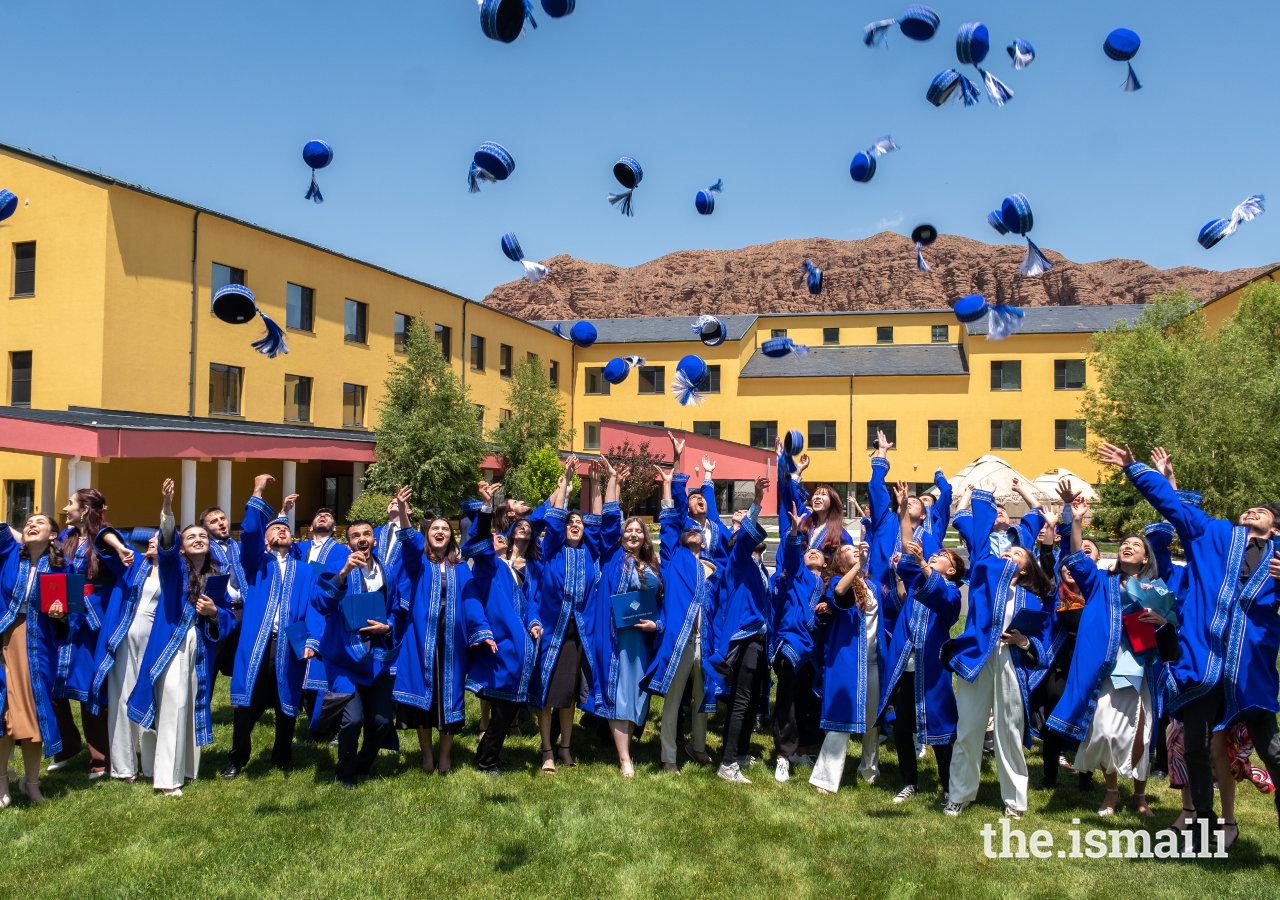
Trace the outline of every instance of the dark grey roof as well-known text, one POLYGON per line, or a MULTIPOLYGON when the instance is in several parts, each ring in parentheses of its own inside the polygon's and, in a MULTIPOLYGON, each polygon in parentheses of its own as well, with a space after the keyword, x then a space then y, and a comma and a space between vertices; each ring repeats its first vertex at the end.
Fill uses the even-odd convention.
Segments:
POLYGON ((251 436, 376 443, 373 431, 366 431, 244 421, 232 418, 208 418, 109 410, 73 406, 64 411, 14 407, 0 407, 0 418, 5 418, 86 427, 143 431, 171 431, 232 434, 251 436))
MULTIPOLYGON (((608 319, 587 319, 598 331, 597 343, 642 343, 686 342, 699 340, 690 328, 698 319, 694 316, 673 317, 622 318, 608 319)), ((752 315, 729 315, 717 317, 724 323, 730 341, 740 341, 750 330, 758 316, 752 315)), ((535 321, 531 323, 546 330, 563 321, 568 327, 579 319, 535 321)))
POLYGON ((890 376, 911 376, 968 375, 967 361, 959 344, 924 344, 920 345, 883 345, 812 347, 805 356, 767 357, 758 349, 739 372, 742 378, 890 376))
MULTIPOLYGON (((1146 305, 1131 305, 1060 306, 1025 307, 1023 325, 1019 333, 1027 334, 1091 333, 1108 330, 1119 319, 1131 324, 1145 311, 1146 305)), ((966 325, 970 335, 987 335, 989 318, 985 316, 982 320, 966 325)))

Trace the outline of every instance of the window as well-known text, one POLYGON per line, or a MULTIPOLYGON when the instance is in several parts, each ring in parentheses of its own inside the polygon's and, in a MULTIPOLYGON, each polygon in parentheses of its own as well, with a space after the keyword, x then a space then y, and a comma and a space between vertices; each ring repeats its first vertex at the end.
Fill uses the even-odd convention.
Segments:
POLYGON ((896 444, 896 420, 867 420, 867 449, 877 449, 878 431, 884 431, 887 441, 896 444))
POLYGON ((931 329, 931 341, 937 343, 944 343, 948 341, 949 337, 947 325, 934 325, 931 329))
POLYGON ((693 434, 718 439, 720 438, 720 421, 693 421, 693 434))
POLYGON ((500 408, 499 413, 499 427, 513 418, 513 410, 500 408))
POLYGON ((394 338, 394 351, 398 353, 406 352, 409 328, 415 319, 407 314, 395 313, 394 338))
POLYGON ((611 386, 610 383, 603 378, 603 367, 588 367, 584 369, 585 377, 585 394, 592 395, 609 395, 611 386))
POLYGON ((211 300, 217 291, 228 284, 246 285, 246 280, 245 270, 221 264, 214 262, 211 269, 211 300))
POLYGON ((209 414, 241 415, 240 402, 243 379, 243 368, 221 364, 211 363, 209 383, 209 414))
POLYGON ((352 475, 325 475, 323 483, 323 506, 333 510, 337 521, 344 524, 348 521, 345 517, 353 503, 353 493, 354 479, 352 475))
POLYGON ((35 480, 6 480, 5 485, 6 513, 6 522, 15 528, 20 528, 34 512, 34 502, 35 480))
POLYGON ((438 346, 443 357, 447 360, 451 360, 451 328, 438 324, 434 325, 435 338, 438 346))
POLYGON ((513 351, 511 346, 500 343, 500 375, 509 379, 512 375, 512 365, 513 351))
POLYGON ((894 343, 893 326, 876 326, 876 339, 877 343, 894 343))
POLYGON ((30 407, 31 403, 32 351, 15 351, 10 354, 11 372, 10 405, 30 407))
POLYGON ((638 425, 656 427, 664 427, 664 420, 642 420, 635 423, 638 425))
POLYGON ((554 360, 549 362, 549 369, 548 380, 551 385, 558 388, 559 384, 559 362, 554 360))
POLYGON ((35 291, 35 269, 36 241, 19 243, 14 245, 14 296, 34 295, 35 291))
POLYGON ((482 430, 485 422, 485 407, 477 404, 476 407, 477 418, 482 430))
POLYGON ((777 433, 777 421, 750 421, 749 442, 752 447, 763 448, 773 451, 777 433))
POLYGON ((1069 420, 1055 420, 1055 450, 1084 450, 1086 446, 1086 431, 1084 419, 1071 419, 1069 420))
POLYGON ((291 283, 287 284, 286 327, 309 332, 313 331, 313 310, 314 292, 312 288, 302 286, 291 283))
POLYGON ((597 422, 586 422, 584 425, 584 443, 583 445, 585 450, 600 450, 600 424, 597 422))
POLYGON ((720 393, 720 377, 721 367, 718 365, 708 365, 706 375, 698 387, 699 391, 705 393, 720 393))
POLYGON ((991 361, 991 391, 1017 391, 1021 389, 1021 361, 991 361))
POLYGON ((639 385, 638 394, 664 394, 665 366, 640 366, 639 371, 639 385))
POLYGON ((835 420, 815 421, 810 420, 808 426, 807 449, 817 450, 822 449, 836 449, 836 424, 835 420))
POLYGON ((347 298, 345 302, 344 327, 344 340, 348 342, 363 344, 367 343, 367 304, 347 298))
POLYGON ((958 420, 928 420, 928 450, 958 450, 958 420))
POLYGON ((1054 386, 1056 390, 1079 390, 1085 387, 1085 360, 1055 360, 1054 367, 1054 386))
POLYGON ((833 328, 823 328, 823 345, 839 345, 840 341, 840 329, 837 327, 833 328))
POLYGON ((771 329, 771 338, 787 338, 787 329, 771 329))
POLYGON ((363 427, 363 420, 365 404, 366 388, 363 386, 344 383, 343 388, 343 425, 350 427, 363 427))
POLYGON ((473 334, 471 337, 471 351, 470 364, 472 369, 478 371, 484 371, 485 367, 485 338, 473 334))
POLYGON ((1017 450, 1021 449, 1021 420, 991 420, 991 449, 1017 450))
POLYGON ((284 386, 284 419, 287 421, 310 422, 311 377, 286 374, 284 386))

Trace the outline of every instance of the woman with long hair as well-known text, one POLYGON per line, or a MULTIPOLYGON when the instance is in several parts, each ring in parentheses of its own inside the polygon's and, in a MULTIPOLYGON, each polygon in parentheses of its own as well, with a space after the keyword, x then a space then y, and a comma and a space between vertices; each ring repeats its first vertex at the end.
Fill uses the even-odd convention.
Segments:
MULTIPOLYGON (((822 550, 829 560, 841 545, 853 545, 852 536, 843 528, 844 512, 843 503, 838 493, 831 486, 823 484, 815 488, 808 500, 811 512, 803 518, 798 530, 805 540, 805 548, 816 547, 822 550)), ((803 459, 807 464, 807 453, 803 459)))
POLYGON ((1027 808, 1028 773, 1022 744, 1030 745, 1031 735, 1027 717, 1031 673, 1048 665, 1049 616, 1054 604, 1053 583, 1036 562, 1032 548, 1045 520, 1033 497, 1017 528, 1017 543, 996 557, 988 538, 998 518, 990 478, 971 494, 971 509, 958 512, 954 523, 969 550, 971 572, 966 619, 962 633, 942 646, 942 663, 961 678, 954 684, 958 710, 956 740, 950 776, 950 791, 944 814, 957 817, 978 794, 986 723, 994 717, 994 754, 1006 816, 1019 819, 1027 808), (1046 614, 1042 622, 1025 633, 1012 627, 1013 620, 1024 609, 1046 614))
POLYGON ((39 787, 41 755, 54 756, 62 745, 52 703, 58 648, 55 632, 65 632, 65 623, 42 613, 39 598, 39 575, 69 573, 56 538, 58 525, 50 515, 38 513, 28 517, 20 531, 22 542, 16 541, 8 525, 0 529, 0 652, 4 663, 0 668, 0 705, 3 709, 0 737, 0 809, 11 804, 6 764, 16 742, 21 744, 25 772, 19 788, 32 803, 44 802, 39 787))

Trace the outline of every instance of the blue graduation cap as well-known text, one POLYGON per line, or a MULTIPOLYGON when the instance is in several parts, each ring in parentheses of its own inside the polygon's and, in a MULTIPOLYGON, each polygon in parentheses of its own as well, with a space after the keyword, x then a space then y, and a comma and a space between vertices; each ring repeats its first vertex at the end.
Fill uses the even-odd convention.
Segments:
POLYGON ((544 11, 552 18, 561 18, 569 15, 575 11, 576 0, 541 0, 541 5, 544 11))
POLYGON ((964 296, 954 304, 953 311, 960 322, 967 324, 981 320, 985 316, 990 316, 987 339, 991 341, 1001 340, 1021 330, 1025 313, 1020 309, 1006 304, 988 304, 980 293, 964 296))
POLYGON ((896 23, 904 35, 910 39, 917 41, 928 41, 933 37, 940 23, 940 18, 931 8, 921 5, 910 6, 899 18, 882 20, 867 25, 864 30, 864 44, 869 47, 884 41, 886 33, 896 23))
POLYGON ((333 150, 327 142, 320 140, 311 140, 304 145, 303 152, 304 162, 313 170, 309 189, 304 198, 312 200, 317 204, 323 203, 323 198, 315 178, 315 170, 327 167, 333 161, 333 150))
POLYGON ((935 227, 929 224, 921 224, 914 229, 911 236, 917 250, 917 269, 926 272, 931 269, 923 259, 922 248, 930 245, 936 241, 938 233, 935 227))
POLYGON ((860 151, 853 157, 850 167, 850 175, 855 182, 866 183, 872 179, 876 171, 877 165, 876 158, 901 148, 892 141, 891 136, 886 136, 876 141, 867 151, 860 151))
POLYGON ((566 331, 563 323, 558 323, 551 328, 552 332, 563 339, 571 341, 577 346, 584 348, 591 346, 597 339, 597 329, 588 321, 579 321, 566 331))
POLYGON ((1197 239, 1203 248, 1210 249, 1221 240, 1234 234, 1242 221, 1249 221, 1264 212, 1265 195, 1256 194, 1249 197, 1235 208, 1230 218, 1211 221, 1202 228, 1197 239))
POLYGON ((156 527, 134 527, 128 531, 127 541, 132 544, 146 546, 150 541, 154 537, 160 532, 156 527))
POLYGON ((804 273, 808 290, 811 295, 817 295, 821 294, 823 283, 823 271, 816 266, 811 260, 805 260, 800 267, 804 273))
POLYGON ((1028 249, 1023 261, 1018 270, 1020 274, 1030 277, 1038 276, 1051 269, 1053 265, 1028 236, 1033 226, 1033 217, 1029 202, 1023 194, 1017 193, 1005 198, 999 211, 992 211, 987 218, 989 224, 1000 234, 1013 233, 1027 238, 1028 249))
POLYGON ((1035 49, 1028 41, 1021 39, 1016 39, 1006 47, 1016 71, 1028 67, 1035 57, 1035 49))
POLYGON ((770 338, 761 344, 761 352, 766 356, 772 358, 782 358, 793 354, 798 357, 806 355, 809 351, 808 346, 796 344, 789 337, 770 338))
POLYGON ((954 69, 947 69, 933 79, 926 93, 926 99, 936 107, 939 107, 959 91, 958 95, 966 107, 976 104, 980 95, 978 89, 966 78, 954 69))
POLYGON ((605 366, 602 374, 605 380, 612 385, 620 384, 626 380, 632 368, 644 365, 646 361, 643 357, 633 355, 625 357, 614 358, 605 366))
POLYGON ((783 449, 785 454, 789 456, 794 456, 802 452, 804 447, 804 436, 799 430, 789 430, 783 439, 783 449))
POLYGON ((638 161, 630 157, 623 157, 614 165, 613 170, 615 177, 626 190, 620 194, 609 193, 608 198, 610 205, 622 204, 621 211, 623 215, 633 216, 631 200, 633 192, 643 179, 643 171, 638 161))
POLYGON ((699 386, 706 380, 708 372, 707 364, 698 355, 690 354, 682 358, 677 365, 672 385, 673 394, 681 405, 700 405, 705 396, 698 391, 699 386))
POLYGON ((1104 42, 1103 50, 1109 58, 1116 61, 1125 61, 1128 66, 1128 74, 1124 87, 1124 91, 1136 91, 1142 89, 1142 85, 1138 79, 1129 61, 1137 54, 1141 43, 1139 36, 1134 32, 1128 29, 1121 28, 1111 32, 1104 42))
POLYGON ((532 4, 527 0, 477 0, 479 9, 482 31, 486 37, 505 43, 512 43, 522 34, 526 18, 532 28, 536 30, 537 26, 532 14, 532 4))
POLYGON ((494 142, 484 142, 475 153, 469 171, 468 177, 469 193, 480 192, 479 179, 492 183, 505 180, 513 173, 515 165, 513 157, 504 147, 494 142))
POLYGON ((975 66, 982 79, 990 99, 998 107, 1003 106, 1005 102, 1013 97, 1013 92, 996 78, 980 67, 990 51, 990 40, 988 30, 983 23, 966 23, 961 26, 958 33, 956 45, 957 57, 962 64, 975 66))
POLYGON ((727 336, 727 332, 723 322, 714 316, 708 315, 701 315, 691 328, 705 346, 712 347, 718 346, 724 342, 727 336))
POLYGON ((551 273, 549 268, 543 265, 526 260, 517 238, 513 231, 502 236, 501 243, 503 253, 514 262, 521 263, 524 268, 524 277, 531 284, 536 284, 544 277, 551 273))
POLYGON ((713 213, 715 205, 715 195, 721 193, 723 189, 723 182, 721 178, 715 184, 704 190, 698 191, 695 198, 695 207, 700 215, 709 215, 713 213))
POLYGON ((262 320, 266 331, 263 337, 252 343, 253 348, 273 359, 280 354, 289 352, 285 342, 283 329, 257 307, 253 294, 247 287, 237 284, 228 284, 219 289, 214 295, 212 311, 216 317, 229 324, 245 324, 258 315, 262 320))
POLYGON ((0 221, 6 220, 13 215, 16 210, 18 202, 17 196, 6 188, 0 191, 0 221))

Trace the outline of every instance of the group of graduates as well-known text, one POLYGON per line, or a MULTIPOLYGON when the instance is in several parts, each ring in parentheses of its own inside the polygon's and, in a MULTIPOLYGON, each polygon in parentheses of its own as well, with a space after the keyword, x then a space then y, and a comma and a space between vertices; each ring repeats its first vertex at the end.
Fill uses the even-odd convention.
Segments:
POLYGON ((1025 484, 1012 484, 1029 509, 1014 525, 987 483, 965 489, 952 520, 952 488, 939 471, 937 500, 888 483, 890 443, 880 434, 859 543, 845 529, 842 499, 831 487, 803 488, 808 458, 778 450, 779 550, 772 574, 764 563, 765 532, 758 520, 768 479, 755 479, 753 505, 725 522, 717 513, 712 460, 704 455, 698 486, 683 469, 683 442, 672 436, 673 466, 663 470, 658 550, 643 519, 623 516, 616 497, 627 470, 602 457, 591 466, 598 485, 581 511, 567 509, 577 458, 568 458, 554 494, 535 510, 513 498, 494 504, 499 485, 479 482, 480 499, 466 506, 461 547, 449 519, 429 514, 414 526, 408 488, 396 492, 384 527, 353 520, 339 544, 331 511, 317 513, 308 542, 292 540, 289 496, 279 516, 261 497, 272 476, 258 476, 235 542, 225 510, 211 509, 179 532, 172 514, 173 482, 163 482, 160 526, 144 548, 108 524, 98 491, 78 490, 66 508, 66 530, 44 512, 0 533, 1 759, 21 743, 25 767, 19 790, 38 803, 41 757, 56 769, 89 744, 92 778, 151 779, 156 790, 175 797, 198 774, 201 747, 212 743, 210 706, 217 675, 228 674, 235 722, 225 778, 236 778, 249 760, 252 730, 266 709, 275 712, 274 766, 290 768, 296 717, 308 715, 310 734, 337 741, 336 781, 352 788, 403 729, 417 730, 424 770, 448 772, 468 690, 482 700, 478 768, 500 775, 502 745, 524 706, 537 710, 543 773, 575 765, 571 742, 578 709, 612 737, 623 777, 634 777, 631 746, 655 696, 663 698, 660 731, 662 768, 679 774, 678 738, 689 725, 685 756, 706 765, 708 718, 722 700, 727 709, 717 774, 728 782, 749 783, 749 738, 760 710, 771 711, 776 781, 805 766, 820 794, 839 790, 851 736, 859 735, 862 779, 877 782, 882 729, 891 729, 899 757, 899 804, 919 793, 919 761, 933 748, 943 812, 957 817, 977 796, 984 750, 993 754, 1006 815, 1019 819, 1028 806, 1027 747, 1044 740, 1045 788, 1056 787, 1060 755, 1073 748, 1083 789, 1096 769, 1107 783, 1099 814, 1117 812, 1119 777, 1134 779, 1134 810, 1150 816, 1144 792, 1158 743, 1185 798, 1177 829, 1212 821, 1215 779, 1221 789, 1228 841, 1234 840, 1234 782, 1243 768, 1264 790, 1280 777, 1277 682, 1280 504, 1252 507, 1234 524, 1205 515, 1195 494, 1178 491, 1169 456, 1157 448, 1151 469, 1127 450, 1103 444, 1099 457, 1123 471, 1165 520, 1121 541, 1113 569, 1101 568, 1097 545, 1082 536, 1088 505, 1063 481, 1061 516, 1042 508, 1025 484), (87 582, 82 610, 41 602, 38 575, 76 572, 87 582), (1240 764, 1251 742, 1267 771, 1240 764), (968 552, 942 545, 953 524, 968 552), (1176 535, 1187 563, 1175 566, 1169 547, 1176 535), (70 712, 79 702, 84 741, 70 712), (628 619, 619 599, 643 611, 628 619))

